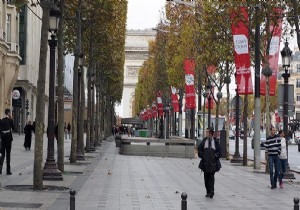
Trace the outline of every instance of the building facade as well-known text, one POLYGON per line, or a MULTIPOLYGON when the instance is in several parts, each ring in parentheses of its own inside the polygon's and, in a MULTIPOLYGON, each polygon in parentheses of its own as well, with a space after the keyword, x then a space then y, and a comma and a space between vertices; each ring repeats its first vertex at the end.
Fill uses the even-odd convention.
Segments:
POLYGON ((19 15, 16 10, 15 6, 11 5, 8 1, 1 1, 0 4, 0 118, 2 118, 6 108, 12 108, 12 101, 11 94, 15 84, 18 78, 19 70, 19 66, 21 59, 19 55, 19 15))
POLYGON ((129 30, 126 32, 125 49, 125 53, 124 76, 124 82, 122 100, 120 105, 116 107, 116 112, 117 116, 121 116, 123 118, 133 117, 133 112, 134 106, 133 108, 135 93, 135 88, 138 81, 138 72, 149 55, 148 42, 155 39, 156 31, 148 29, 149 30, 129 30))
POLYGON ((290 73, 289 84, 293 84, 294 86, 294 92, 295 108, 294 119, 296 119, 300 120, 300 51, 294 51, 293 56, 292 54, 292 59, 290 69, 289 67, 290 73))

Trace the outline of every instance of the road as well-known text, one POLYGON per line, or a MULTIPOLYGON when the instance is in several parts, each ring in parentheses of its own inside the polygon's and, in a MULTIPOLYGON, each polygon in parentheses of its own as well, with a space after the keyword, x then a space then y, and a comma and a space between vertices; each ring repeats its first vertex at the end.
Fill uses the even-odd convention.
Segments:
MULTIPOLYGON (((293 170, 300 172, 300 152, 298 152, 298 146, 296 145, 288 145, 288 151, 289 159, 288 161, 291 168, 293 170)), ((254 151, 251 147, 251 141, 252 137, 248 137, 247 140, 247 155, 249 159, 254 159, 254 151)), ((230 154, 234 154, 235 152, 235 140, 229 140, 229 150, 230 154)), ((239 151, 241 156, 243 156, 243 140, 240 139, 239 146, 239 151)), ((262 161, 265 160, 265 150, 261 150, 261 159, 262 161)))

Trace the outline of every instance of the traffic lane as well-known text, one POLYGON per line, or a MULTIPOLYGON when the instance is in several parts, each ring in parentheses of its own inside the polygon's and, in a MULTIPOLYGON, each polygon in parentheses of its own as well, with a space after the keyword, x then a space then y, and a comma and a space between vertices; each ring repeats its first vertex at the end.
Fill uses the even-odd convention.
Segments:
MULTIPOLYGON (((298 146, 296 145, 288 145, 289 155, 289 159, 288 161, 291 169, 294 170, 299 171, 300 173, 300 152, 298 152, 298 146)), ((250 159, 254 160, 254 149, 251 148, 251 137, 248 137, 247 140, 247 157, 250 159)), ((230 154, 234 154, 235 152, 235 140, 229 140, 229 150, 230 154)), ((243 155, 243 140, 240 139, 239 144, 239 152, 242 157, 243 155)), ((263 161, 265 161, 265 150, 261 150, 260 156, 260 160, 263 161)))

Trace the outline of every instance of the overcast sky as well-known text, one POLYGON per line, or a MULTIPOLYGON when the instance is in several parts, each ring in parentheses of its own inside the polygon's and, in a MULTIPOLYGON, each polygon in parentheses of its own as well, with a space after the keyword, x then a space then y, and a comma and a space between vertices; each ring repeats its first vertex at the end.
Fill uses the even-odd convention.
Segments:
POLYGON ((127 23, 127 29, 140 29, 151 28, 156 27, 160 19, 161 15, 161 11, 165 10, 164 9, 165 4, 166 0, 128 0, 128 4, 127 23))

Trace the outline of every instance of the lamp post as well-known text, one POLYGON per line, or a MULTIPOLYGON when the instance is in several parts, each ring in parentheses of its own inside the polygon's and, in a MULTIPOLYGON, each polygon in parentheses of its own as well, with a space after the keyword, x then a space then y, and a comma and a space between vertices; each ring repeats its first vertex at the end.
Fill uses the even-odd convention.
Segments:
POLYGON ((182 107, 183 95, 183 91, 181 87, 179 90, 179 110, 178 125, 178 136, 180 136, 181 138, 182 134, 182 107))
POLYGON ((208 80, 208 83, 206 87, 205 97, 208 99, 208 126, 210 129, 211 125, 211 101, 212 97, 211 94, 211 90, 212 86, 210 80, 208 80))
POLYGON ((283 122, 284 132, 286 140, 287 156, 287 171, 285 175, 284 176, 285 179, 295 179, 294 175, 291 171, 288 162, 288 143, 289 139, 288 130, 288 85, 290 74, 288 71, 288 69, 290 66, 292 52, 288 46, 288 42, 286 40, 285 45, 285 46, 281 52, 282 60, 282 65, 284 69, 285 72, 281 75, 284 79, 284 96, 283 115, 284 120, 283 122))
MULTIPOLYGON (((84 104, 81 104, 81 80, 83 64, 83 58, 84 58, 83 54, 80 54, 78 64, 78 104, 77 117, 78 115, 77 122, 77 128, 78 132, 80 130, 80 126, 84 126, 80 124, 81 118, 80 116, 84 113, 81 113, 81 106, 84 106, 84 104)), ((81 135, 79 133, 77 136, 77 141, 76 156, 76 160, 82 161, 85 160, 84 156, 81 149, 82 143, 81 135)))
POLYGON ((238 89, 236 86, 236 98, 235 103, 236 103, 235 107, 236 123, 236 130, 235 135, 236 139, 235 144, 235 153, 230 161, 232 163, 234 163, 241 164, 243 161, 242 157, 240 156, 239 149, 239 131, 240 133, 239 124, 239 120, 240 102, 240 97, 238 93, 238 89))
POLYGON ((165 126, 166 136, 165 134, 166 139, 169 139, 169 135, 170 121, 170 99, 168 99, 170 98, 166 99, 166 105, 165 109, 166 115, 165 114, 166 118, 166 122, 165 126))
POLYGON ((91 75, 91 88, 90 86, 91 90, 91 113, 92 113, 90 117, 91 118, 90 125, 90 133, 91 131, 90 138, 90 151, 95 151, 95 137, 94 133, 95 135, 94 128, 95 128, 94 126, 95 120, 94 122, 95 117, 94 113, 95 109, 95 105, 94 90, 94 82, 95 78, 94 71, 91 75))
POLYGON ((49 31, 51 32, 51 38, 48 42, 50 49, 50 60, 49 83, 49 96, 48 119, 48 125, 47 134, 48 138, 47 157, 46 162, 43 169, 43 180, 63 180, 62 174, 60 170, 59 170, 55 161, 54 154, 54 149, 55 127, 55 109, 54 111, 55 103, 55 50, 57 45, 56 34, 58 27, 60 12, 58 8, 55 6, 50 9, 49 31))
POLYGON ((26 98, 25 103, 26 117, 26 124, 28 120, 29 111, 28 113, 29 107, 29 100, 27 99, 26 98))

